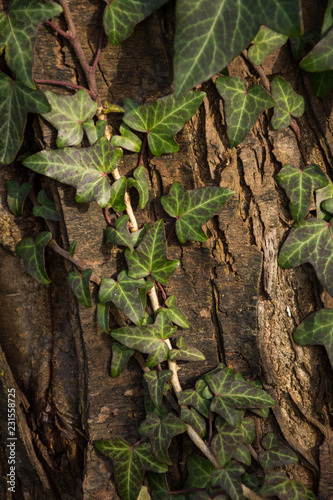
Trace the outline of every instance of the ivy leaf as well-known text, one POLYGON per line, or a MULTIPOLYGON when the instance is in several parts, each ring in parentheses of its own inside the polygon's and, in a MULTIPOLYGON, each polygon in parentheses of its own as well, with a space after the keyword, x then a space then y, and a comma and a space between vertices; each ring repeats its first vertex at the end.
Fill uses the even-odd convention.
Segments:
POLYGON ((293 90, 292 86, 281 77, 277 76, 273 79, 272 86, 272 95, 276 103, 274 110, 274 114, 271 121, 272 125, 275 130, 281 129, 289 126, 291 121, 291 116, 300 117, 304 113, 305 103, 304 98, 293 90))
POLYGON ((68 251, 71 257, 73 257, 74 256, 77 244, 77 240, 74 241, 74 242, 70 244, 68 251))
POLYGON ((49 232, 42 232, 36 237, 36 244, 32 238, 26 238, 18 242, 15 248, 16 254, 23 259, 27 272, 38 281, 43 284, 49 284, 51 282, 46 273, 44 263, 44 248, 52 238, 52 234, 49 232))
POLYGON ((321 204, 321 207, 327 212, 333 215, 333 198, 329 198, 331 199, 324 200, 321 204))
POLYGON ((188 476, 184 485, 185 488, 195 488, 202 489, 206 488, 209 484, 212 474, 215 468, 211 462, 205 458, 195 454, 189 454, 186 460, 186 464, 188 472, 188 476))
POLYGON ((114 472, 118 493, 123 500, 136 500, 141 488, 143 481, 143 473, 146 469, 161 473, 168 471, 167 466, 159 462, 154 456, 151 451, 151 446, 147 443, 143 443, 136 446, 132 446, 118 436, 111 440, 101 440, 93 442, 97 449, 113 461, 114 472))
POLYGON ((111 303, 110 302, 106 303, 105 304, 101 302, 97 304, 97 320, 100 326, 105 333, 109 333, 109 311, 111 303))
POLYGON ((243 79, 239 77, 222 76, 216 80, 216 86, 225 103, 225 109, 229 143, 231 148, 236 146, 241 143, 256 122, 261 112, 268 108, 275 106, 275 101, 262 86, 258 85, 252 86, 248 91, 243 79))
POLYGON ((256 65, 261 65, 269 54, 283 46, 288 40, 288 36, 276 32, 262 25, 252 42, 252 44, 248 51, 248 56, 252 63, 256 65))
POLYGON ((124 198, 126 190, 127 183, 127 179, 125 177, 121 177, 115 181, 111 186, 111 194, 109 202, 109 206, 112 206, 115 212, 121 212, 125 210, 126 210, 126 206, 124 202, 124 198))
POLYGON ((180 415, 180 419, 185 423, 189 425, 196 431, 198 435, 202 438, 205 436, 206 432, 206 421, 204 417, 194 408, 182 408, 181 411, 180 415))
POLYGON ((232 458, 246 465, 250 466, 252 461, 251 454, 249 450, 244 444, 240 444, 238 447, 233 450, 231 457, 232 458))
POLYGON ((244 437, 244 442, 246 445, 250 444, 254 441, 256 434, 255 427, 255 423, 253 419, 249 417, 243 418, 240 427, 242 430, 244 437))
POLYGON ((276 2, 272 0, 256 0, 251 3, 251 8, 245 0, 236 2, 220 0, 213 2, 209 0, 198 0, 194 5, 192 0, 178 0, 176 8, 175 57, 174 61, 175 83, 175 94, 179 95, 210 77, 229 64, 252 40, 262 24, 280 33, 295 37, 301 34, 299 14, 298 0, 287 0, 276 2))
POLYGON ((127 213, 116 220, 114 224, 116 228, 109 227, 109 225, 106 229, 106 242, 111 243, 118 246, 122 245, 130 249, 131 254, 134 250, 134 246, 132 236, 128 228, 128 218, 127 213))
POLYGON ((82 89, 77 91, 74 95, 63 95, 48 91, 44 92, 52 108, 50 112, 42 114, 43 118, 53 125, 58 131, 56 143, 58 148, 63 148, 66 146, 74 146, 80 144, 83 138, 83 129, 84 123, 92 118, 95 114, 97 110, 97 103, 93 101, 86 90, 82 89))
POLYGON ((179 260, 168 260, 166 256, 166 244, 163 223, 163 219, 160 219, 147 231, 136 250, 132 253, 128 250, 125 251, 125 255, 129 270, 129 276, 135 279, 142 278, 150 275, 159 282, 166 284, 169 277, 179 265, 179 260))
POLYGON ((92 306, 91 297, 89 287, 89 283, 92 272, 92 269, 85 269, 81 276, 76 270, 70 273, 67 278, 71 288, 74 294, 78 300, 83 306, 88 308, 92 306))
POLYGON ((330 181, 329 184, 323 188, 317 190, 315 194, 316 202, 316 210, 317 218, 329 222, 331 218, 331 214, 325 210, 322 206, 322 202, 330 198, 333 198, 333 185, 330 181))
POLYGON ((243 433, 241 429, 233 426, 228 425, 225 421, 225 423, 219 426, 218 433, 214 436, 211 444, 213 452, 218 459, 222 467, 226 466, 230 462, 232 455, 233 451, 242 444, 243 440, 243 433))
POLYGON ((319 72, 331 70, 333 69, 333 30, 331 29, 320 41, 307 55, 299 64, 300 68, 308 72, 319 72))
POLYGON ((107 123, 103 120, 97 120, 96 126, 93 119, 88 119, 88 120, 82 123, 82 127, 87 136, 90 145, 94 145, 100 138, 104 137, 107 123))
POLYGON ((43 113, 50 110, 50 106, 44 94, 38 90, 32 90, 18 80, 14 81, 2 72, 0 72, 0 163, 8 164, 13 161, 23 141, 23 136, 26 120, 26 116, 28 112, 39 113, 43 113))
POLYGON ((146 486, 142 486, 140 490, 139 495, 138 494, 137 500, 151 500, 151 497, 146 486))
POLYGON ((206 384, 200 379, 195 385, 195 389, 190 389, 182 391, 179 397, 179 403, 182 407, 182 405, 188 405, 192 406, 207 418, 209 417, 210 401, 203 396, 202 392, 206 384))
POLYGON ((262 441, 262 445, 267 451, 258 453, 258 456, 260 465, 265 469, 270 469, 274 467, 278 467, 283 466, 289 464, 298 462, 298 459, 295 453, 286 446, 281 443, 275 433, 271 432, 271 433, 266 434, 262 441))
POLYGON ((144 378, 147 383, 150 396, 155 406, 159 406, 161 404, 162 400, 163 393, 166 382, 171 379, 172 375, 172 370, 163 370, 159 372, 153 370, 144 374, 144 378))
POLYGON ((36 217, 41 217, 48 220, 55 221, 59 221, 59 216, 56 210, 55 203, 48 198, 46 194, 45 190, 42 190, 38 193, 37 200, 40 206, 33 206, 33 215, 36 217))
POLYGON ((333 309, 322 309, 309 315, 298 327, 294 333, 293 336, 295 342, 302 345, 317 345, 317 344, 325 346, 330 362, 333 368, 333 309))
POLYGON ((312 164, 308 166, 303 170, 288 164, 286 164, 275 178, 278 183, 285 191, 290 201, 289 208, 293 219, 297 222, 305 218, 310 208, 312 192, 326 186, 329 182, 328 178, 321 170, 318 165, 312 164))
POLYGON ((173 137, 195 113, 206 95, 204 92, 189 92, 177 100, 174 95, 169 95, 161 98, 151 103, 139 105, 130 99, 126 99, 124 105, 126 111, 123 120, 128 126, 135 130, 147 133, 149 146, 153 155, 158 156, 168 153, 173 153, 179 150, 178 144, 174 141, 173 137))
POLYGON ((311 73, 310 78, 311 83, 315 96, 319 98, 323 98, 327 96, 333 86, 333 70, 330 71, 311 73))
POLYGON ((316 497, 311 490, 307 489, 302 483, 292 480, 285 476, 282 472, 278 471, 274 471, 265 476, 265 483, 259 491, 260 495, 272 497, 273 496, 277 496, 281 500, 316 500, 316 497))
POLYGON ((138 136, 134 134, 126 124, 121 124, 119 131, 121 135, 116 135, 112 136, 111 140, 111 144, 116 147, 120 147, 127 150, 138 153, 141 151, 142 143, 138 136))
POLYGON ((134 349, 131 349, 115 341, 112 345, 112 349, 111 372, 111 377, 118 377, 123 371, 129 359, 134 353, 134 349))
POLYGON ((318 279, 333 297, 333 247, 332 224, 333 223, 318 219, 306 219, 293 226, 280 252, 279 259, 279 264, 281 268, 288 269, 306 263, 310 263, 315 269, 318 279))
POLYGON ((139 430, 140 435, 149 437, 153 452, 157 459, 166 464, 173 465, 168 455, 167 451, 170 445, 172 438, 177 435, 186 432, 187 427, 181 420, 171 413, 169 414, 161 420, 156 414, 149 414, 144 422, 140 425, 139 430))
POLYGON ((42 174, 74 187, 77 189, 76 201, 81 202, 89 202, 96 200, 100 207, 104 208, 107 204, 110 198, 110 183, 107 175, 117 167, 122 156, 122 150, 118 148, 114 149, 109 143, 106 138, 101 138, 96 144, 90 147, 79 149, 70 147, 59 150, 42 151, 25 159, 22 164, 34 171, 42 174))
POLYGON ((58 15, 62 12, 61 6, 55 3, 38 0, 31 0, 28 2, 22 2, 22 0, 10 0, 7 11, 0 11, 0 54, 5 48, 5 56, 7 64, 10 68, 22 82, 23 84, 32 89, 36 89, 32 77, 32 68, 34 60, 34 48, 37 30, 40 24, 44 21, 58 15))
POLYGON ((212 187, 204 187, 193 190, 185 191, 179 183, 175 182, 172 186, 168 195, 161 198, 161 202, 165 211, 171 216, 176 218, 176 230, 179 241, 183 243, 189 240, 205 242, 208 238, 200 227, 211 218, 235 192, 226 188, 212 187))
POLYGON ((175 298, 174 294, 165 301, 166 306, 168 307, 167 312, 168 315, 172 322, 182 328, 189 328, 189 324, 186 317, 185 316, 179 309, 176 305, 175 298))
POLYGON ((145 207, 148 201, 149 197, 149 186, 147 178, 146 179, 145 168, 142 166, 138 166, 135 170, 133 174, 135 179, 129 178, 128 181, 128 188, 132 187, 136 188, 139 194, 139 205, 142 210, 145 207))
POLYGON ((245 471, 242 467, 235 462, 230 462, 227 466, 221 469, 215 470, 212 475, 212 486, 220 486, 229 496, 233 500, 241 500, 243 497, 242 490, 242 486, 241 482, 240 477, 245 471))
POLYGON ((105 32, 110 41, 114 45, 119 45, 124 39, 129 38, 132 33, 134 26, 148 16, 155 10, 165 4, 167 0, 114 0, 109 3, 108 1, 103 16, 103 24, 105 32))
POLYGON ((183 338, 184 337, 180 337, 176 344, 179 350, 172 349, 169 353, 169 359, 173 361, 177 360, 188 361, 201 361, 205 360, 205 357, 198 349, 189 347, 186 344, 183 338))
POLYGON ((31 190, 33 186, 29 183, 23 183, 21 186, 17 181, 6 180, 7 194, 7 203, 10 210, 14 215, 23 215, 23 208, 25 200, 27 196, 31 190))
POLYGON ((166 482, 166 478, 165 474, 159 474, 152 472, 148 472, 147 477, 153 500, 185 500, 185 496, 177 494, 169 494, 169 490, 168 486, 166 482))

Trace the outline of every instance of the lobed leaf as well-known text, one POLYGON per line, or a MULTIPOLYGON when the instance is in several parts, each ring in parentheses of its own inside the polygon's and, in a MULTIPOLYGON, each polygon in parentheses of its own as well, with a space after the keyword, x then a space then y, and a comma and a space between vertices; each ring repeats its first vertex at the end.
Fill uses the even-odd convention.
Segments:
POLYGON ((220 486, 229 496, 233 500, 241 500, 243 497, 242 490, 242 486, 240 477, 245 471, 242 467, 235 462, 232 461, 225 467, 221 469, 217 469, 213 472, 212 477, 212 486, 220 486))
POLYGON ((16 254, 23 259, 27 272, 38 281, 43 284, 49 284, 51 281, 46 274, 44 262, 44 248, 52 238, 52 234, 49 232, 42 232, 37 237, 35 243, 32 238, 26 238, 18 242, 15 248, 16 254))
POLYGON ((48 198, 46 194, 45 190, 42 190, 38 193, 37 200, 40 205, 38 207, 37 205, 33 207, 33 215, 36 217, 41 217, 48 220, 55 221, 59 221, 59 216, 56 210, 55 203, 48 198))
POLYGON ((134 349, 131 349, 117 342, 113 342, 112 347, 111 373, 111 377, 118 377, 123 371, 129 359, 134 353, 134 349))
POLYGON ((295 453, 286 446, 281 443, 275 433, 271 432, 271 433, 266 434, 262 440, 262 446, 268 451, 260 452, 258 455, 260 465, 265 469, 269 469, 274 467, 278 467, 293 463, 298 462, 298 459, 295 453))
POLYGON ((259 490, 259 494, 270 497, 277 496, 281 500, 315 500, 316 498, 312 491, 306 488, 302 483, 292 480, 285 476, 281 471, 275 471, 265 476, 265 482, 261 489, 259 490))
POLYGON ((78 300, 83 306, 88 308, 92 306, 89 284, 90 278, 92 273, 92 269, 85 269, 82 273, 82 275, 75 271, 70 273, 67 278, 71 288, 74 294, 78 300))
POLYGON ((21 186, 17 181, 6 180, 7 196, 7 203, 10 210, 14 215, 23 215, 23 208, 25 200, 27 196, 31 190, 33 186, 29 183, 23 183, 21 186))
POLYGON ((127 181, 126 177, 121 177, 111 184, 111 194, 110 199, 108 205, 112 207, 115 212, 121 212, 127 209, 124 200, 125 195, 126 191, 127 181))
POLYGON ((163 370, 159 372, 153 370, 144 374, 144 378, 147 383, 150 396, 155 406, 159 406, 161 404, 164 390, 166 382, 171 379, 172 375, 172 370, 163 370))
POLYGON ((121 135, 116 135, 112 136, 111 140, 111 144, 116 147, 120 147, 127 150, 138 153, 141 151, 142 143, 138 136, 135 135, 126 124, 121 124, 119 130, 121 135))
POLYGON ((139 205, 142 210, 145 207, 148 201, 149 197, 149 186, 147 178, 146 179, 145 168, 142 166, 138 166, 135 170, 133 174, 135 179, 129 177, 128 182, 128 188, 132 187, 136 188, 139 194, 139 205))
POLYGON ((261 26, 257 34, 253 40, 251 45, 248 51, 248 56, 252 63, 256 65, 261 65, 269 54, 283 46, 288 40, 288 36, 282 34, 277 32, 270 29, 265 26, 261 26))
POLYGON ((177 342, 178 350, 174 349, 170 350, 169 355, 169 359, 173 361, 177 360, 188 361, 201 361, 205 360, 205 356, 197 349, 192 347, 188 347, 184 340, 181 336, 177 342))
POLYGON ((291 121, 291 116, 300 117, 304 113, 305 103, 304 98, 293 90, 292 86, 281 77, 277 76, 273 79, 272 86, 272 96, 276 103, 274 110, 274 114, 271 121, 272 125, 275 130, 281 129, 289 126, 291 121))
POLYGON ((299 64, 300 68, 308 72, 319 72, 331 70, 333 69, 333 30, 331 29, 315 46, 299 64))

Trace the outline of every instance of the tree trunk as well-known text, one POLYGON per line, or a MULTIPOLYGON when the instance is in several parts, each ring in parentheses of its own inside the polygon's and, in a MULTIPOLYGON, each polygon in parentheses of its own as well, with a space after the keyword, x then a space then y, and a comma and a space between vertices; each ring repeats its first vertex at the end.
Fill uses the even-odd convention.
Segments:
MULTIPOLYGON (((191 387, 197 377, 214 368, 220 360, 249 379, 259 377, 276 404, 267 420, 256 418, 257 438, 253 448, 259 448, 261 437, 270 430, 277 432, 297 453, 300 463, 286 467, 291 476, 313 489, 321 500, 333 499, 333 440, 329 425, 333 397, 332 372, 324 347, 302 347, 293 343, 292 332, 304 317, 323 306, 333 308, 333 300, 321 287, 310 265, 284 271, 277 266, 278 252, 292 223, 285 194, 275 183, 274 177, 285 163, 299 165, 303 162, 296 137, 290 128, 275 132, 269 124, 270 111, 263 113, 255 126, 238 148, 229 150, 222 102, 213 84, 209 82, 202 85, 207 97, 197 114, 177 136, 181 151, 173 155, 158 157, 144 156, 150 187, 150 202, 144 211, 135 206, 139 224, 165 218, 167 235, 173 225, 160 204, 160 195, 167 194, 172 182, 179 181, 187 190, 207 185, 227 187, 237 192, 206 226, 207 242, 181 245, 173 235, 168 248, 168 259, 180 259, 181 264, 166 286, 167 295, 176 295, 178 307, 186 314, 191 326, 185 338, 204 353, 206 362, 181 364, 180 379, 183 387, 191 387)), ((110 377, 111 338, 99 328, 94 310, 78 305, 66 282, 70 266, 49 249, 46 254, 46 267, 53 284, 47 287, 39 284, 26 273, 22 262, 14 253, 15 244, 23 237, 34 236, 43 228, 43 221, 30 217, 28 209, 22 217, 11 215, 7 207, 5 179, 27 181, 30 172, 15 163, 0 170, 0 244, 1 384, 0 421, 4 439, 0 447, 0 498, 34 499, 117 499, 111 463, 92 446, 95 439, 108 439, 118 434, 131 442, 138 440, 138 427, 144 417, 140 367, 133 358, 117 380, 110 377), (17 488, 13 497, 7 489, 7 388, 16 388, 17 437, 16 454, 17 488)), ((97 74, 98 87, 102 100, 122 105, 127 96, 146 103, 172 92, 172 42, 173 6, 168 4, 135 28, 134 34, 118 48, 104 42, 97 74)), ((59 243, 65 248, 76 239, 78 256, 101 277, 110 277, 125 268, 124 253, 104 240, 105 221, 97 203, 79 204, 75 202, 73 190, 44 178, 37 181, 53 195, 62 219, 57 229, 59 243)), ((307 76, 300 72, 286 45, 267 58, 263 68, 267 76, 282 75, 306 100, 306 112, 299 121, 307 163, 316 163, 332 177, 333 135, 332 93, 322 101, 314 97, 307 76)), ((42 26, 38 32, 34 78, 68 81, 82 85, 87 85, 75 56, 68 44, 49 27, 42 26)), ((69 4, 84 51, 91 62, 98 43, 102 7, 97 0, 70 0, 69 4)), ((29 122, 43 147, 54 147, 56 134, 46 122, 35 118, 29 122)), ((240 55, 229 67, 230 74, 239 76, 252 83, 260 82, 258 76, 240 55)), ((172 449, 173 460, 181 466, 171 471, 175 487, 184 473, 183 459, 190 443, 185 437, 183 445, 172 449)), ((121 166, 121 175, 134 171, 138 159, 136 154, 125 154, 121 166)), ((316 23, 318 6, 314 0, 306 6, 306 23, 316 23)), ((117 130, 122 118, 112 115, 108 122, 117 130)), ((70 91, 55 86, 54 91, 65 94, 70 91)), ((97 291, 92 287, 95 303, 97 291)))

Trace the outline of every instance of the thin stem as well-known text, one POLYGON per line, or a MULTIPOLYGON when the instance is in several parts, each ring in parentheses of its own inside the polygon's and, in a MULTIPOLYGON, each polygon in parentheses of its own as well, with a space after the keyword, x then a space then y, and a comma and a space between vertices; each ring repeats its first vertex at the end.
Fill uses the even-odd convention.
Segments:
POLYGON ((76 89, 76 90, 85 89, 92 98, 94 98, 95 94, 91 91, 82 86, 78 85, 68 82, 55 80, 51 80, 35 79, 35 83, 40 84, 44 84, 55 85, 64 86, 76 89))
POLYGON ((46 24, 49 26, 59 34, 68 40, 72 41, 72 36, 70 33, 66 32, 53 23, 54 22, 49 21, 45 21, 45 25, 46 24))
POLYGON ((103 213, 108 226, 115 228, 113 227, 115 227, 111 220, 109 214, 109 210, 107 205, 103 210, 103 213))
POLYGON ((143 157, 143 156, 147 141, 147 133, 145 133, 144 136, 140 153, 139 159, 138 166, 144 166, 143 157))
POLYGON ((157 283, 158 287, 160 289, 162 296, 164 302, 167 298, 166 294, 162 285, 158 282, 157 283))
POLYGON ((259 75, 262 81, 263 85, 268 92, 270 92, 270 84, 268 79, 264 72, 262 67, 258 65, 256 65, 248 58, 248 54, 246 49, 242 51, 242 53, 247 62, 254 68, 259 75))

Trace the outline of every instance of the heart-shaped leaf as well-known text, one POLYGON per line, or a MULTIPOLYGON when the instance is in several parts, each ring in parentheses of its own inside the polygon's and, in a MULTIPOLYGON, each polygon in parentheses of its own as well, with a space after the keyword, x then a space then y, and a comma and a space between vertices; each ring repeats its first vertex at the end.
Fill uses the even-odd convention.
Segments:
POLYGON ((124 200, 125 193, 126 191, 127 181, 126 177, 121 177, 115 181, 111 186, 111 196, 109 202, 109 206, 112 206, 115 212, 121 212, 125 210, 126 206, 124 200))
POLYGON ((5 74, 0 72, 0 163, 8 164, 13 161, 22 143, 24 130, 26 121, 27 112, 40 113, 48 112, 51 108, 44 94, 38 90, 32 90, 26 86, 19 80, 14 81, 5 74))
POLYGON ((175 297, 176 296, 172 295, 165 301, 165 303, 168 309, 167 308, 167 313, 172 322, 182 328, 189 328, 189 324, 186 317, 185 316, 179 309, 176 305, 175 297))
POLYGON ((263 496, 272 497, 277 496, 281 500, 316 500, 316 497, 312 491, 308 489, 301 483, 290 479, 286 476, 280 471, 274 471, 265 476, 265 482, 261 489, 259 490, 259 494, 263 496))
POLYGON ((92 273, 92 269, 85 269, 82 273, 82 275, 75 271, 70 273, 67 278, 71 288, 74 294, 78 300, 83 306, 88 308, 92 306, 89 284, 90 278, 92 273))
POLYGON ((211 218, 235 192, 226 188, 212 187, 205 187, 193 190, 185 191, 177 181, 172 186, 168 195, 161 198, 161 202, 165 211, 171 216, 176 218, 176 230, 178 238, 181 243, 191 240, 205 242, 208 238, 200 227, 211 218))
POLYGON ((112 302, 107 302, 109 303, 98 303, 97 306, 97 320, 100 326, 105 333, 109 333, 109 311, 111 303, 112 302))
POLYGON ((134 353, 134 349, 131 349, 117 342, 113 342, 112 347, 111 373, 111 377, 118 377, 123 371, 129 359, 134 353))
POLYGON ((148 143, 151 151, 156 157, 162 154, 178 152, 179 148, 178 144, 174 141, 173 137, 195 113, 202 102, 206 94, 203 92, 189 92, 177 100, 174 95, 169 95, 161 98, 151 103, 139 105, 131 99, 126 99, 124 105, 126 111, 123 120, 128 126, 135 130, 142 132, 146 132, 148 136, 148 143))
POLYGON ((211 445, 213 452, 218 459, 222 467, 223 467, 229 463, 231 459, 233 451, 243 443, 243 433, 241 429, 237 427, 231 426, 226 423, 220 426, 219 431, 213 438, 211 445))
POLYGON ((38 0, 23 1, 21 0, 10 0, 7 10, 0 11, 0 54, 5 47, 5 57, 8 65, 25 86, 36 89, 32 78, 32 69, 34 58, 34 47, 38 26, 44 21, 58 15, 62 12, 61 6, 55 3, 38 0))
POLYGON ((277 76, 273 79, 272 86, 272 95, 276 103, 274 110, 274 114, 271 121, 272 125, 275 130, 281 129, 289 126, 291 121, 291 116, 300 117, 304 113, 305 103, 304 98, 293 90, 292 86, 281 77, 277 76))
POLYGON ((143 473, 146 469, 161 473, 168 471, 167 466, 158 461, 151 452, 151 446, 147 443, 143 443, 136 446, 132 446, 118 436, 111 440, 102 440, 93 442, 97 449, 113 461, 114 472, 118 493, 123 500, 136 500, 143 482, 143 473))
POLYGON ((297 328, 293 335, 295 342, 302 345, 317 345, 317 344, 325 346, 329 358, 333 368, 333 309, 322 309, 309 315, 297 328))
POLYGON ((261 85, 252 86, 248 91, 246 88, 245 82, 239 77, 222 76, 216 80, 216 87, 224 100, 227 126, 228 130, 228 136, 230 147, 235 147, 242 142, 257 120, 260 113, 266 109, 275 106, 275 101, 261 85))
POLYGON ((304 70, 310 72, 319 72, 331 70, 333 69, 333 28, 320 41, 307 55, 300 63, 300 67, 304 70))
POLYGON ((187 427, 181 420, 171 413, 162 419, 160 419, 156 414, 149 414, 144 422, 140 425, 139 430, 140 435, 148 437, 150 441, 154 455, 162 462, 172 466, 172 463, 168 455, 167 451, 170 445, 172 438, 177 435, 186 432, 187 427))
POLYGON ((46 274, 44 262, 44 248, 52 238, 52 234, 49 232, 42 232, 37 237, 35 243, 32 238, 26 238, 18 242, 15 248, 16 254, 23 259, 27 272, 38 281, 43 284, 49 284, 51 281, 46 274))
POLYGON ((169 353, 169 359, 173 361, 177 360, 190 361, 201 361, 205 360, 205 356, 197 349, 192 347, 188 347, 184 340, 181 336, 177 342, 178 350, 172 349, 169 353))
POLYGON ((136 250, 131 254, 130 250, 125 250, 125 255, 129 270, 129 276, 135 279, 142 278, 150 275, 159 282, 166 284, 169 277, 179 265, 179 260, 168 260, 166 256, 166 245, 163 224, 163 219, 159 219, 145 234, 136 250))
POLYGON ((139 205, 142 210, 145 207, 148 201, 149 197, 149 186, 148 181, 146 177, 145 168, 142 166, 138 166, 133 173, 135 179, 131 178, 128 179, 128 188, 132 187, 136 188, 139 194, 139 205))
POLYGON ((258 456, 260 465, 265 469, 269 469, 275 467, 280 467, 292 463, 298 462, 298 459, 295 453, 286 446, 281 443, 275 433, 271 432, 271 433, 266 434, 262 441, 262 445, 267 451, 258 453, 258 456))
POLYGON ((195 383, 195 389, 190 389, 182 391, 179 397, 179 405, 188 405, 192 406, 196 409, 203 415, 207 418, 209 417, 209 411, 211 402, 203 396, 203 391, 206 386, 205 381, 200 380, 195 383))
POLYGON ((138 153, 141 151, 142 143, 138 136, 134 134, 126 124, 122 124, 119 130, 121 135, 116 135, 112 136, 111 140, 111 144, 116 147, 120 147, 124 149, 138 153))
POLYGON ((256 65, 261 65, 265 60, 268 55, 279 48, 287 42, 288 36, 276 32, 265 26, 261 26, 257 34, 253 40, 251 46, 248 51, 248 56, 252 63, 256 65))
POLYGON ((178 0, 176 6, 176 25, 174 53, 175 93, 179 95, 210 77, 228 65, 252 40, 262 24, 280 33, 295 37, 301 34, 299 14, 298 0, 285 0, 277 2, 273 0, 253 0, 250 6, 247 0, 241 0, 237 2, 221 0, 214 1, 208 0, 197 0, 194 5, 193 0, 178 0))
POLYGON ((25 159, 23 164, 36 172, 47 176, 74 187, 77 189, 76 201, 81 202, 89 202, 95 200, 102 208, 106 206, 110 198, 110 183, 107 175, 117 167, 122 156, 122 150, 118 148, 114 149, 109 143, 106 138, 101 138, 96 144, 90 147, 77 149, 69 147, 58 151, 57 150, 43 151, 36 154, 25 159))
POLYGON ((215 470, 212 475, 212 486, 220 486, 229 496, 233 500, 241 500, 243 497, 241 480, 240 476, 246 471, 240 465, 233 461, 223 468, 215 470))
POLYGON ((167 381, 171 379, 172 375, 172 370, 163 370, 159 372, 153 370, 144 374, 144 378, 147 383, 150 396, 155 406, 159 406, 161 403, 165 385, 167 381))
POLYGON ((306 263, 310 263, 315 269, 318 279, 333 297, 333 246, 332 223, 317 219, 306 219, 293 226, 279 254, 279 266, 285 269, 291 268, 306 263))
POLYGON ((291 165, 284 165, 284 166, 275 178, 278 183, 285 191, 290 201, 289 208, 293 219, 297 222, 305 218, 310 208, 311 200, 311 196, 314 191, 327 185, 329 181, 326 175, 321 170, 318 165, 313 164, 308 166, 303 170, 300 169, 291 165))
POLYGON ((15 215, 23 215, 23 206, 26 198, 33 186, 29 183, 23 183, 21 186, 17 181, 6 180, 7 194, 7 201, 10 211, 15 215))
POLYGON ((181 410, 180 419, 185 423, 189 425, 196 431, 198 435, 203 439, 206 434, 206 421, 204 417, 194 408, 182 408, 181 410))
POLYGON ((37 200, 40 205, 38 207, 37 205, 33 207, 33 215, 36 217, 42 217, 42 218, 54 221, 59 221, 59 216, 56 210, 55 203, 48 198, 45 190, 42 190, 38 193, 37 200))

